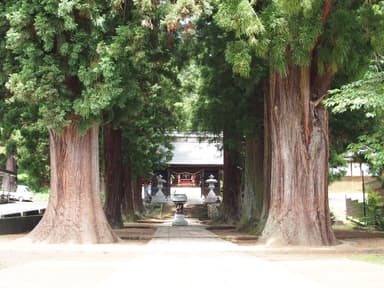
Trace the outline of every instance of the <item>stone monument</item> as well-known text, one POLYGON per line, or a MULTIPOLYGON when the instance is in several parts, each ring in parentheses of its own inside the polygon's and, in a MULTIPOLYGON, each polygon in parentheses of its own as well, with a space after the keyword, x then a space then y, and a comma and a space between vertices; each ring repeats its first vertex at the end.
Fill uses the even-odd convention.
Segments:
POLYGON ((162 175, 161 174, 157 176, 157 190, 156 194, 152 197, 152 203, 167 203, 167 199, 163 192, 162 193, 163 185, 163 184, 167 182, 168 181, 164 180, 162 175))
POLYGON ((207 180, 204 182, 208 183, 209 192, 204 202, 208 204, 215 203, 217 202, 218 198, 215 193, 214 191, 215 185, 218 181, 216 180, 212 174, 211 174, 207 180))

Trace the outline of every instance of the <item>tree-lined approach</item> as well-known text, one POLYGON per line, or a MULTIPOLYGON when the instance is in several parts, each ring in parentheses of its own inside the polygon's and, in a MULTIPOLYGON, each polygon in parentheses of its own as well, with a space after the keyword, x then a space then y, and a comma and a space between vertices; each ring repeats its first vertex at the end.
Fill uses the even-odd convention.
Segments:
MULTIPOLYGON (((348 81, 357 77, 365 70, 374 52, 382 52, 384 2, 380 1, 287 0, 261 1, 232 0, 218 1, 121 1, 43 1, 37 3, 21 0, 11 0, 1 6, 6 43, 0 49, 10 52, 15 62, 6 84, 10 94, 4 98, 38 106, 40 121, 48 127, 50 138, 51 164, 51 196, 47 211, 41 223, 29 236, 35 240, 54 242, 66 241, 99 243, 117 241, 105 218, 98 195, 99 190, 98 127, 117 112, 129 115, 129 120, 154 116, 139 112, 144 103, 173 92, 171 88, 164 93, 154 93, 152 89, 163 89, 172 77, 170 70, 159 71, 158 67, 184 61, 159 61, 161 50, 174 45, 188 45, 202 36, 200 49, 196 55, 191 44, 184 55, 176 52, 169 57, 176 59, 189 56, 221 61, 220 70, 206 69, 203 87, 223 89, 216 99, 206 94, 205 104, 218 99, 230 107, 235 100, 224 95, 227 88, 218 84, 225 76, 235 82, 225 81, 241 98, 256 87, 254 101, 265 108, 260 118, 260 109, 253 109, 258 116, 246 119, 262 119, 264 157, 252 158, 264 170, 256 169, 257 186, 247 182, 255 197, 244 198, 260 202, 255 210, 250 205, 248 211, 256 213, 263 239, 270 243, 302 245, 331 245, 336 243, 330 224, 327 189, 328 155, 328 113, 322 102, 337 77, 341 75, 348 81), (167 14, 156 19, 153 9, 164 9, 167 14), (148 56, 146 44, 160 53, 148 56), (220 54, 215 54, 215 41, 222 43, 220 54), (132 11, 136 11, 129 23, 122 22, 132 11), (217 27, 218 35, 207 33, 209 27, 217 27), (255 71, 267 71, 257 75, 257 82, 255 71), (137 73, 143 67, 144 74, 137 73), (152 99, 145 93, 153 93, 152 99)), ((236 143, 234 135, 230 137, 233 151, 239 148, 245 135, 251 144, 252 136, 262 134, 257 129, 251 132, 233 125, 223 136, 240 132, 240 140, 236 143)), ((229 219, 237 218, 236 211, 230 211, 229 219)), ((176 99, 162 102, 172 106, 176 99)), ((206 123, 219 123, 217 119, 212 119, 206 123)), ((125 122, 114 122, 117 127, 125 122)), ((230 125, 220 125, 223 130, 230 125)), ((252 164, 247 157, 245 163, 252 164)))

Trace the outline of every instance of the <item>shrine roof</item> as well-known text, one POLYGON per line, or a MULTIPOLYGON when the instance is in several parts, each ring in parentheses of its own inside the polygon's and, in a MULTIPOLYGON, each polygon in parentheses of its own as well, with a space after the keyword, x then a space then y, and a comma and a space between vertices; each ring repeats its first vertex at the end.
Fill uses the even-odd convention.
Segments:
POLYGON ((172 160, 167 164, 174 165, 223 165, 223 156, 222 145, 221 140, 217 140, 213 142, 209 140, 211 138, 204 138, 200 135, 194 134, 184 135, 186 134, 175 134, 175 141, 172 143, 174 147, 172 160))

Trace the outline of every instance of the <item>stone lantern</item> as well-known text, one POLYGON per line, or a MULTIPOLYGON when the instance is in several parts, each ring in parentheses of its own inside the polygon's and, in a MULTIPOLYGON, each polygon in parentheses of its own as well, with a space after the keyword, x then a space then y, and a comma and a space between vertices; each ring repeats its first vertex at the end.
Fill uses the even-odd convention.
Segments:
POLYGON ((161 174, 157 176, 157 190, 156 194, 152 197, 152 202, 155 203, 167 203, 167 199, 163 192, 162 191, 164 182, 165 183, 167 183, 167 181, 163 179, 163 177, 161 174))
POLYGON ((216 203, 218 199, 214 191, 215 185, 218 181, 216 180, 212 174, 211 174, 207 180, 205 182, 208 184, 209 192, 205 200, 205 203, 216 203))
POLYGON ((176 208, 175 216, 174 217, 174 221, 172 222, 172 226, 184 226, 188 225, 188 222, 185 220, 184 215, 184 205, 187 201, 187 197, 186 194, 173 194, 172 199, 172 200, 175 204, 176 208))

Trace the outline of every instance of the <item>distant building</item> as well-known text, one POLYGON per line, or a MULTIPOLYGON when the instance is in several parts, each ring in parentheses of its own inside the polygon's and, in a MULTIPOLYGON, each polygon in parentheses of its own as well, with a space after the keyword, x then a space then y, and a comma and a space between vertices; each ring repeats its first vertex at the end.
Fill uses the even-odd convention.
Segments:
MULTIPOLYGON (((170 195, 174 193, 186 193, 190 202, 199 202, 207 195, 208 191, 207 185, 205 181, 212 175, 217 179, 219 184, 222 176, 223 160, 222 139, 210 140, 214 137, 205 136, 197 134, 175 134, 175 139, 173 143, 174 148, 173 153, 173 157, 168 163, 168 167, 164 170, 157 173, 162 175, 167 182, 164 186, 163 190, 165 194, 170 195)), ((220 185, 217 185, 215 193, 219 194, 220 185)))
POLYGON ((373 172, 372 174, 368 163, 361 163, 357 162, 354 156, 355 155, 351 153, 347 153, 345 157, 346 162, 347 160, 347 165, 344 169, 346 172, 345 176, 349 177, 362 176, 362 172, 365 176, 374 176, 373 172))
POLYGON ((362 163, 361 165, 361 169, 360 168, 360 163, 352 162, 348 162, 348 164, 346 168, 346 172, 345 176, 362 176, 361 174, 361 170, 362 170, 364 174, 364 176, 373 176, 373 175, 369 170, 369 165, 366 163, 362 163))

